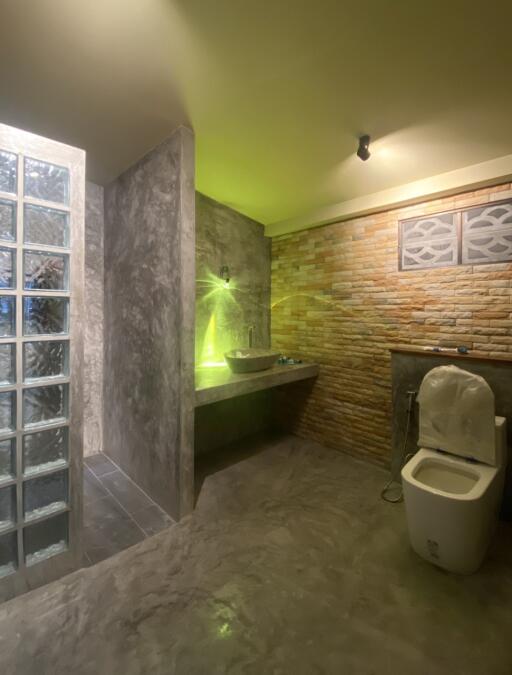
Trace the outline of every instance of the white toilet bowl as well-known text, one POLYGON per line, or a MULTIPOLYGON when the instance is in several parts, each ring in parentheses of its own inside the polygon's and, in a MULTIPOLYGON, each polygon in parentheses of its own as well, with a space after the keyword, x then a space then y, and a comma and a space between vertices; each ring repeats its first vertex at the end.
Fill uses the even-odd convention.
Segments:
MULTIPOLYGON (((482 563, 497 521, 503 490, 505 470, 504 462, 499 466, 493 467, 429 449, 420 449, 402 470, 403 488, 409 534, 412 547, 422 557, 439 566, 454 572, 465 574, 474 573, 482 563)), ((505 453, 505 418, 496 417, 497 441, 505 453)))
POLYGON ((486 385, 482 390, 484 397, 491 395, 494 410, 494 396, 485 381, 475 382, 472 375, 452 366, 433 370, 449 369, 444 373, 434 373, 430 381, 426 377, 418 398, 420 407, 420 446, 423 437, 445 451, 422 447, 402 469, 402 481, 408 528, 412 548, 423 558, 450 571, 465 574, 474 573, 481 565, 497 522, 503 493, 506 459, 506 420, 502 417, 489 417, 489 401, 483 404, 475 390, 471 393, 472 403, 468 407, 468 399, 463 392, 468 380, 476 386, 486 385), (470 429, 479 438, 477 443, 461 438, 470 429), (443 399, 444 377, 448 381, 449 397, 443 399), (493 428, 492 438, 487 432, 489 422, 493 428), (471 413, 474 402, 477 407, 471 413))

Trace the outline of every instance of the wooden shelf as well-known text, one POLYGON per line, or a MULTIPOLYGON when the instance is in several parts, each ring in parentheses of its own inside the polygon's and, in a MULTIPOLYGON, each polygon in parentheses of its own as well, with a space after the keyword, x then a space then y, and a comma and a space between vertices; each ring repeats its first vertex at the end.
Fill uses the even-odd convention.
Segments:
POLYGON ((456 352, 446 351, 437 352, 430 349, 426 350, 420 348, 410 347, 402 347, 398 346, 389 348, 391 353, 399 353, 419 356, 444 357, 449 359, 486 361, 499 362, 506 364, 512 364, 512 356, 503 356, 487 355, 484 353, 475 351, 471 351, 467 354, 460 354, 456 352))

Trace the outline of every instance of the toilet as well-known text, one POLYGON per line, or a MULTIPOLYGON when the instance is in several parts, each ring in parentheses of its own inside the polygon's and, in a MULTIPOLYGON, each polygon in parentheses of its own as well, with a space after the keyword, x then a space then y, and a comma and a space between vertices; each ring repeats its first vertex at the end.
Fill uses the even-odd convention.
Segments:
POLYGON ((476 571, 481 565, 497 522, 503 493, 506 461, 506 419, 495 415, 493 393, 485 379, 454 366, 450 365, 434 368, 424 377, 417 398, 419 406, 419 450, 402 469, 402 482, 408 529, 412 548, 423 558, 438 566, 455 573, 470 574, 476 571))

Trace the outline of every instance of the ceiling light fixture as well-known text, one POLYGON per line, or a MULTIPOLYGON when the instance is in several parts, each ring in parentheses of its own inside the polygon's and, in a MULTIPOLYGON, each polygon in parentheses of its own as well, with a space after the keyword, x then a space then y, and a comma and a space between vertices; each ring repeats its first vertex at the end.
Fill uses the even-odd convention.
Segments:
POLYGON ((370 135, 364 135, 359 138, 359 146, 357 152, 357 156, 363 161, 369 160, 370 155, 369 149, 370 139, 370 135))

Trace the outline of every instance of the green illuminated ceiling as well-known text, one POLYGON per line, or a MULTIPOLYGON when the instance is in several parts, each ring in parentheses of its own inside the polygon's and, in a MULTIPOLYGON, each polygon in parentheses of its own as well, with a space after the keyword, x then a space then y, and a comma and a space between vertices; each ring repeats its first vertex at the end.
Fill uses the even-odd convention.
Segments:
POLYGON ((493 20, 483 8, 456 1, 344 0, 250 2, 183 0, 175 4, 188 31, 196 58, 184 65, 183 87, 197 137, 197 189, 266 224, 299 216, 320 206, 353 198, 512 152, 512 134, 509 121, 512 104, 512 88, 508 86, 512 65, 508 22, 512 17, 511 3, 493 3, 493 20), (361 132, 369 132, 374 140, 371 160, 365 164, 355 157, 356 139, 361 132))

